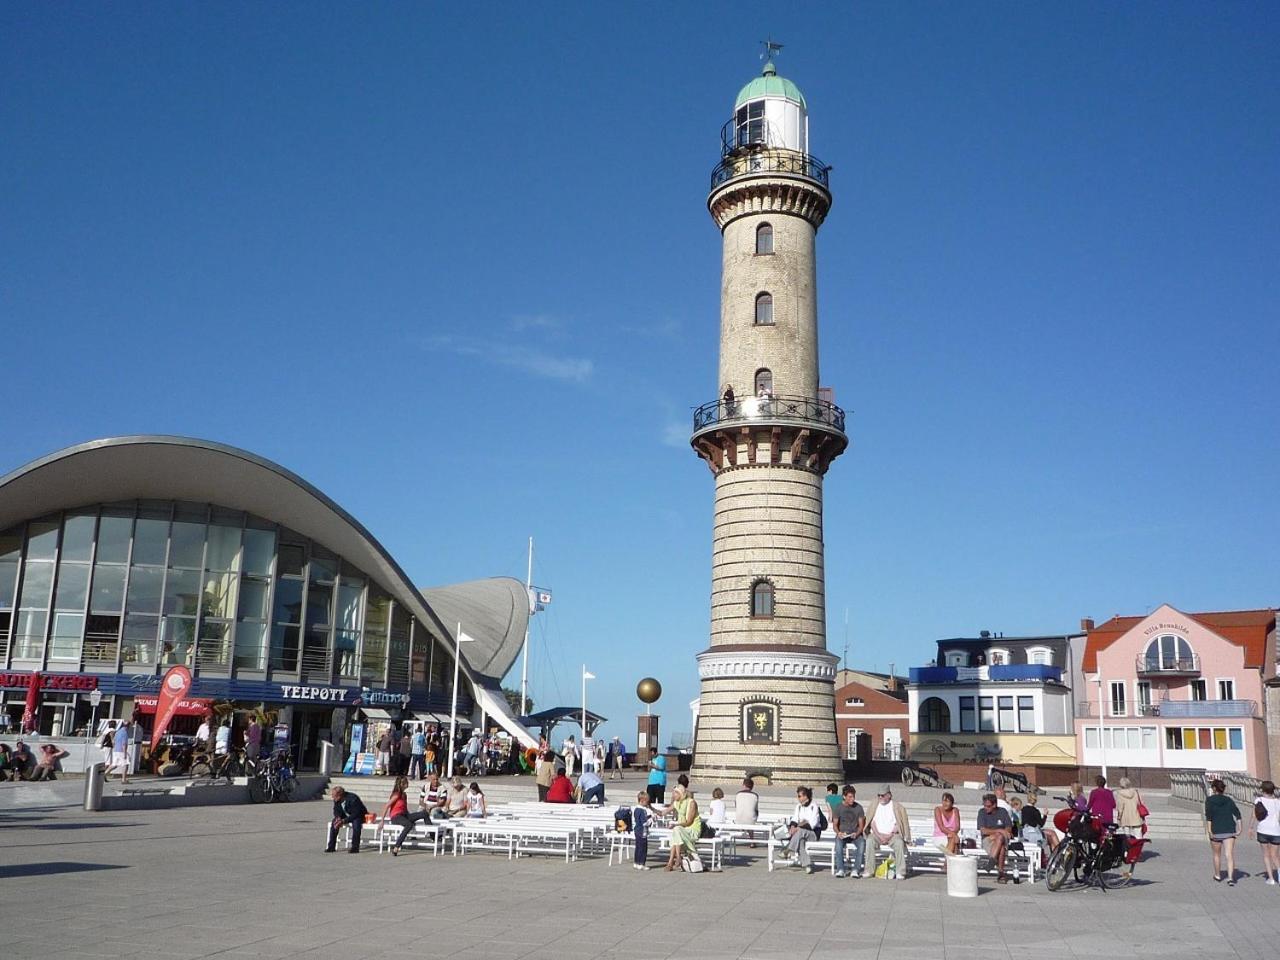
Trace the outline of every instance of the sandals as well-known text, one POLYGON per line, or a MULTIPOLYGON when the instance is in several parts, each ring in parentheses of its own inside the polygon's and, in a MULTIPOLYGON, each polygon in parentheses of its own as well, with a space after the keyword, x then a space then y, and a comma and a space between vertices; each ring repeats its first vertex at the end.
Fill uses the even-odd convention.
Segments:
POLYGON ((1222 882, 1225 878, 1224 876, 1216 873, 1213 878, 1215 882, 1222 882))
POLYGON ((1236 879, 1232 878, 1227 881, 1227 885, 1231 887, 1236 886, 1236 879))

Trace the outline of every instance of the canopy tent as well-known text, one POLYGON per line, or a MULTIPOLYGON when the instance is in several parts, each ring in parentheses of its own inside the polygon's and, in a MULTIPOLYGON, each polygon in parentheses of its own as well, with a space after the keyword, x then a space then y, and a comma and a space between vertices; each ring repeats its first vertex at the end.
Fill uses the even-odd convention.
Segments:
MULTIPOLYGON (((538 727, 543 736, 547 736, 558 722, 569 721, 581 725, 583 712, 581 707, 558 707, 545 710, 519 718, 519 723, 528 728, 538 727)), ((587 725, 585 736, 592 736, 596 728, 602 723, 607 722, 607 718, 588 709, 586 713, 587 725)))

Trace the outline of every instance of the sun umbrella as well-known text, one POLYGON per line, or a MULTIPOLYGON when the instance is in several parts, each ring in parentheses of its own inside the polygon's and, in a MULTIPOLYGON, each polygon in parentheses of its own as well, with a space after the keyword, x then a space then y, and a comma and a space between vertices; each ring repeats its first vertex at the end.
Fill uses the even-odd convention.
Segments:
POLYGON ((25 701, 22 723, 23 733, 33 733, 36 728, 36 718, 40 697, 40 674, 34 671, 31 676, 25 701))

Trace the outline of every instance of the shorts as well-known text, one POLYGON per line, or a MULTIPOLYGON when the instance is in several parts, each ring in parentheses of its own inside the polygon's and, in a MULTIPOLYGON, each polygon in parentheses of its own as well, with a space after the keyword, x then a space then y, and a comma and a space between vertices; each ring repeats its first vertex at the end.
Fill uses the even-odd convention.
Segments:
POLYGON ((988 855, 993 856, 997 847, 1001 842, 1003 838, 996 836, 982 836, 981 841, 982 847, 988 855))
POLYGON ((126 766, 128 762, 128 757, 127 752, 121 751, 113 751, 111 765, 112 767, 121 766, 126 766))
POLYGON ((1215 833, 1211 835, 1211 842, 1219 843, 1228 839, 1235 839, 1235 833, 1215 833))
POLYGON ((948 848, 948 837, 944 836, 934 836, 927 839, 927 844, 939 850, 944 851, 948 848))
POLYGON ((1280 835, 1273 835, 1259 832, 1257 835, 1257 839, 1260 844, 1280 845, 1280 835))

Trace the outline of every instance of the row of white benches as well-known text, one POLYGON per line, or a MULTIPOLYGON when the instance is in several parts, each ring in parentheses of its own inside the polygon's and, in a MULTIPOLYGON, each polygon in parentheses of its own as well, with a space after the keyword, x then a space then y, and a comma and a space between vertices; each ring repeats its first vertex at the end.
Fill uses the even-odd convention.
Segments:
MULTIPOLYGON (((430 850, 435 857, 448 850, 456 857, 476 851, 505 852, 510 859, 533 854, 560 855, 569 863, 585 855, 608 855, 608 862, 621 864, 634 857, 634 836, 615 831, 612 809, 578 805, 553 806, 532 802, 506 805, 495 809, 489 818, 437 820, 430 824, 414 823, 405 844, 430 850)), ((773 835, 778 824, 735 825, 731 822, 718 826, 716 836, 701 839, 697 845, 701 857, 712 872, 722 870, 726 856, 737 858, 737 845, 765 845, 768 868, 772 872, 779 863, 778 853, 787 847, 787 841, 773 835)), ((1035 881, 1043 856, 1040 846, 1024 842, 1022 851, 1009 851, 1005 867, 1015 877, 1035 881)), ((943 870, 946 854, 931 843, 906 847, 909 871, 943 870)), ((836 862, 834 839, 828 838, 807 843, 810 860, 834 872, 847 870, 851 864, 836 862)), ((380 853, 395 843, 402 828, 388 820, 368 825, 380 853)), ((880 858, 894 855, 892 847, 867 845, 865 869, 868 874, 873 873, 880 858)), ((995 873, 995 863, 979 845, 960 852, 978 858, 980 872, 995 873)), ((670 850, 671 829, 656 827, 649 840, 659 853, 670 850)), ((910 822, 913 836, 928 838, 932 833, 932 822, 910 822)), ((847 844, 847 856, 853 856, 852 845, 847 844)))

